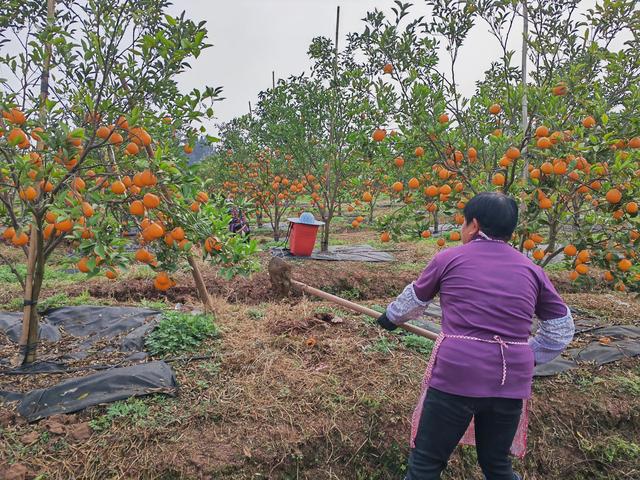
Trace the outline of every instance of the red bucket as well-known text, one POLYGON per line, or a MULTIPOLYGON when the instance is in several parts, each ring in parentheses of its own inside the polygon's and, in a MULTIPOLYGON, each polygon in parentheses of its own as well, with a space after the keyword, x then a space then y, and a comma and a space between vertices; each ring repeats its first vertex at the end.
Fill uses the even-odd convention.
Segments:
POLYGON ((309 256, 312 254, 316 241, 319 225, 310 225, 299 223, 293 223, 289 241, 290 243, 290 250, 293 255, 298 256, 309 256))

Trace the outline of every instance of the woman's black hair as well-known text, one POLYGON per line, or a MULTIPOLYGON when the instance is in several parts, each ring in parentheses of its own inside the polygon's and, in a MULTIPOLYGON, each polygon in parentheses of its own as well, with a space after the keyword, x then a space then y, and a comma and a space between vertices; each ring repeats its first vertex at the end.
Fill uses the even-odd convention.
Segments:
POLYGON ((465 206, 463 212, 467 224, 471 223, 474 218, 478 221, 481 229, 487 236, 498 239, 509 241, 518 223, 518 207, 516 201, 512 198, 501 193, 491 192, 483 192, 473 197, 465 206))

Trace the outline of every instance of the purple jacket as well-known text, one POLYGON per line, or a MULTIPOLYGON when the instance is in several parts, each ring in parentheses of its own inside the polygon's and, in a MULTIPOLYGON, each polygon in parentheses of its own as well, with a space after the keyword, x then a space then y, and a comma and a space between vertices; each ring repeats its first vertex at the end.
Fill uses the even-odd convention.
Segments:
POLYGON ((464 245, 443 250, 434 257, 420 276, 388 309, 388 316, 392 322, 399 324, 418 316, 438 292, 443 315, 442 330, 445 335, 459 335, 491 340, 497 335, 507 342, 529 342, 529 345, 510 345, 504 348, 505 364, 498 344, 460 339, 445 339, 440 348, 429 385, 448 393, 472 397, 526 398, 530 396, 534 364, 549 361, 560 353, 573 336, 573 322, 567 307, 542 269, 505 242, 479 238, 464 245), (533 314, 541 320, 540 330, 534 339, 530 339, 533 314), (506 381, 502 386, 503 364, 507 366, 506 381))

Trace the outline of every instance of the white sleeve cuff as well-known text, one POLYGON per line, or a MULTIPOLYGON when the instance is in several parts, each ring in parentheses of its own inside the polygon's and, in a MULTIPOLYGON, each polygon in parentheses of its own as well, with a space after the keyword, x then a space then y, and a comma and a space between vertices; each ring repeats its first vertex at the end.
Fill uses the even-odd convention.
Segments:
POLYGON ((420 318, 424 313, 430 302, 425 302, 418 299, 415 293, 413 282, 405 287, 402 293, 387 307, 386 314, 388 319, 396 325, 404 323, 410 320, 420 318))
POLYGON ((562 353, 572 340, 575 332, 574 322, 569 308, 567 306, 567 314, 563 317, 539 322, 539 327, 535 336, 528 341, 534 353, 535 361, 536 365, 548 363, 562 353))

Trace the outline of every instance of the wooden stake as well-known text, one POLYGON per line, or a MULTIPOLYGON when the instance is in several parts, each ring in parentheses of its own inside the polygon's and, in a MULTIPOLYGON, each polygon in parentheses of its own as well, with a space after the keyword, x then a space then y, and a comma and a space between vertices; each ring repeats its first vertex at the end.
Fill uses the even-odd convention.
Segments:
MULTIPOLYGON (((522 86, 523 90, 522 107, 521 128, 524 135, 528 127, 528 106, 527 89, 528 39, 528 13, 527 0, 522 0, 523 12, 523 32, 522 55, 522 86)), ((528 155, 524 154, 524 165, 522 173, 522 178, 526 181, 529 175, 528 168, 529 164, 528 155)))

